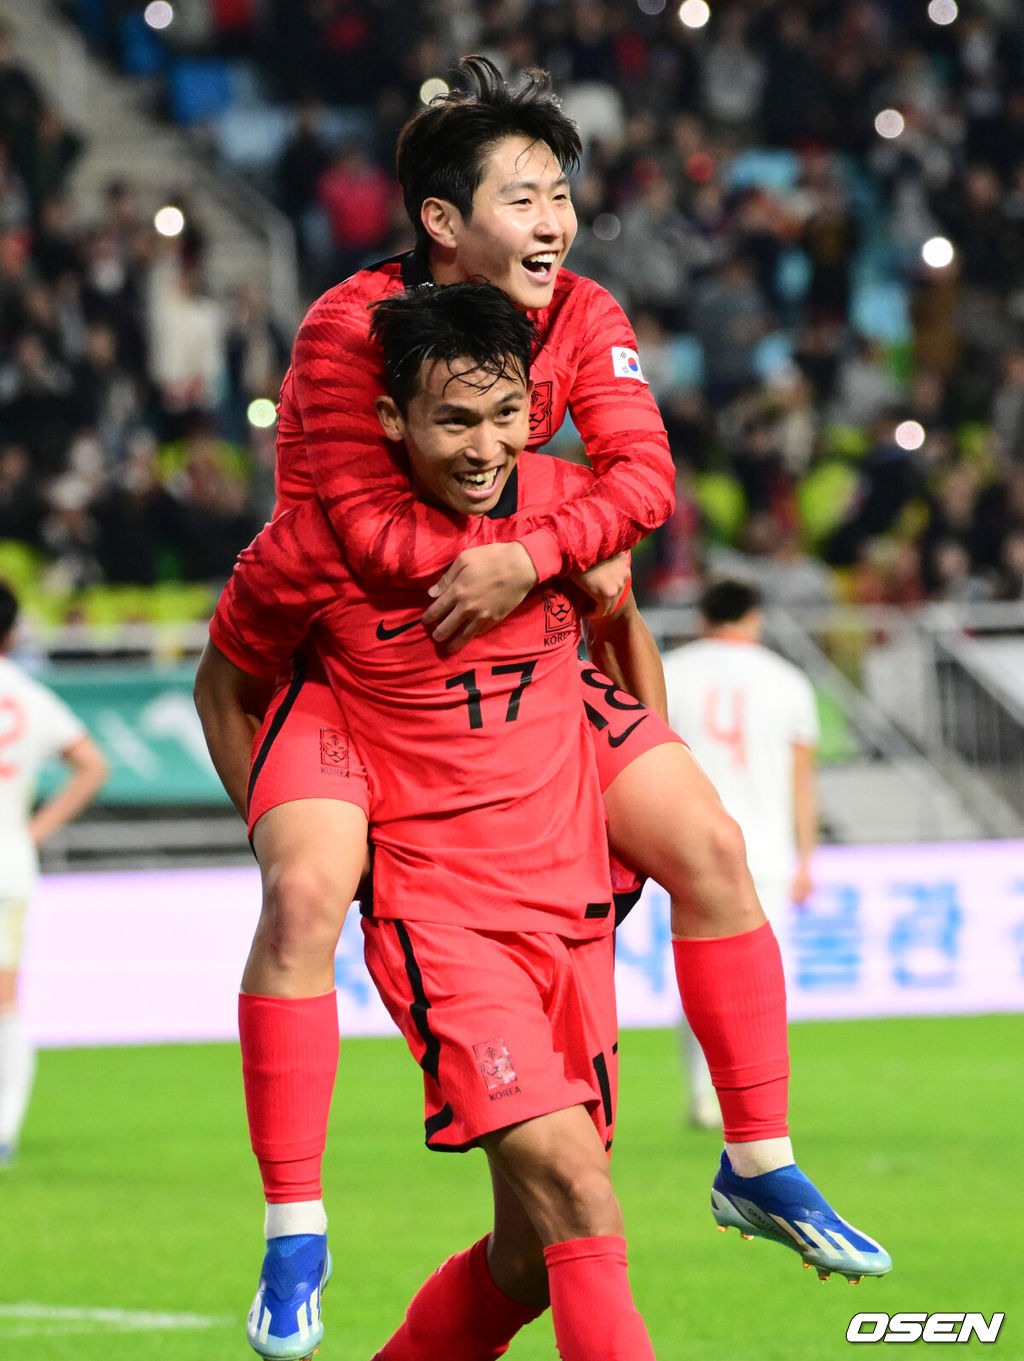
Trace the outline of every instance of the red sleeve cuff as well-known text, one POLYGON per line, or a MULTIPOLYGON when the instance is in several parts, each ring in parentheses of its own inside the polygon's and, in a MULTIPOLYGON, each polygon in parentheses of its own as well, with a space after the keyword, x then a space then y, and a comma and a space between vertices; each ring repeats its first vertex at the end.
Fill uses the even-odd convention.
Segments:
POLYGON ((260 658, 249 651, 236 645, 235 637, 222 626, 216 613, 210 621, 209 631, 211 640, 216 648, 234 665, 247 674, 262 679, 273 679, 281 669, 280 664, 260 658))
POLYGON ((563 571, 563 555, 555 537, 548 529, 537 529, 520 536, 519 541, 527 551, 532 561, 540 582, 562 575, 563 571))

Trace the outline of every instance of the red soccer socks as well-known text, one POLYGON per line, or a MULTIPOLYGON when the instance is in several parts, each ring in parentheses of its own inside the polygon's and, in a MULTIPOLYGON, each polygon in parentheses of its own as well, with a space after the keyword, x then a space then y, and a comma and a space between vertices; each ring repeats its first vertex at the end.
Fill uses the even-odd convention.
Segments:
POLYGON ((506 1353, 511 1340, 520 1329, 544 1312, 514 1303, 495 1286, 487 1261, 487 1237, 468 1249, 448 1259, 429 1277, 411 1302, 402 1325, 371 1361, 480 1361, 493 1361, 506 1353))
POLYGON ((785 987, 780 949, 769 922, 751 931, 728 937, 673 939, 673 949, 677 980, 685 1015, 705 1055, 722 1110, 725 1142, 743 1142, 787 1136, 789 1059, 788 1054, 785 987))
POLYGON ((321 1197, 321 1168, 330 1104, 338 1064, 339 1038, 336 997, 333 991, 316 997, 289 999, 239 994, 239 1024, 243 1077, 251 1141, 260 1167, 266 1200, 271 1203, 317 1200, 321 1197))
POLYGON ((655 1355, 644 1321, 634 1305, 627 1275, 626 1242, 620 1236, 600 1236, 557 1243, 543 1249, 548 1271, 552 1313, 557 1347, 562 1361, 655 1361, 655 1355))

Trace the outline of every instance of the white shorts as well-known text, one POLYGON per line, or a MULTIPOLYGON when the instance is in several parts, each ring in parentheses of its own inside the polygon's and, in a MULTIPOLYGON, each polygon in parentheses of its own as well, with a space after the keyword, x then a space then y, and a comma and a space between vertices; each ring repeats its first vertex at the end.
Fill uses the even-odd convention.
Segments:
POLYGON ((0 969, 16 971, 20 967, 24 935, 24 929, 28 905, 28 897, 0 897, 0 969))

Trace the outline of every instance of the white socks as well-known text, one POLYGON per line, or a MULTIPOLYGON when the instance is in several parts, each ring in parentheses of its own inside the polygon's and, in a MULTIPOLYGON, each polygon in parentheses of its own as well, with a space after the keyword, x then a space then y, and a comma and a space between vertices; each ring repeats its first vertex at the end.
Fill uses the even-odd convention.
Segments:
POLYGON ((267 1239, 298 1234, 312 1234, 321 1235, 326 1233, 327 1217, 322 1200, 285 1203, 270 1203, 266 1204, 265 1235, 267 1239))
POLYGON ((34 1079, 35 1069, 35 1052, 16 1011, 0 1011, 0 1144, 13 1149, 17 1146, 34 1079))
POLYGON ((791 1141, 787 1136, 739 1143, 726 1142, 725 1148, 734 1172, 740 1177, 753 1177, 791 1164, 795 1161, 791 1141))

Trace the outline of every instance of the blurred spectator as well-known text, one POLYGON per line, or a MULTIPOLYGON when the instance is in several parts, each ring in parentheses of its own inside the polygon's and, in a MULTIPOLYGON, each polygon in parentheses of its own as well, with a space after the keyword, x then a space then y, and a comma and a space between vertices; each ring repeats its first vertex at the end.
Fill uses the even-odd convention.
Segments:
POLYGON ((993 428, 1000 438, 1009 456, 1024 466, 1024 347, 1011 349, 1002 357, 1001 380, 993 395, 990 411, 990 419, 993 428))
POLYGON ((36 479, 33 474, 32 465, 28 449, 22 444, 8 443, 0 447, 0 539, 15 539, 31 545, 38 545, 40 529, 44 513, 44 502, 36 479))
POLYGON ((828 408, 829 418, 837 423, 858 426, 871 426, 885 411, 893 409, 899 393, 898 385, 890 369, 884 348, 879 341, 862 335, 853 337, 851 351, 839 364, 834 394, 828 408))
POLYGON ((225 320, 222 305, 203 290, 201 245, 194 240, 185 240, 180 247, 168 245, 155 262, 149 274, 147 312, 150 372, 155 383, 167 433, 174 436, 194 413, 213 414, 223 394, 226 375, 225 320))
POLYGON ((616 268, 625 276, 634 306, 650 308, 679 329, 689 291, 691 271, 710 263, 710 251, 676 204, 673 184, 653 162, 647 166, 646 180, 636 197, 622 212, 621 235, 616 245, 621 256, 616 268))
POLYGON ((42 525, 41 538, 50 560, 43 578, 44 588, 56 595, 76 593, 102 581, 103 575, 98 556, 100 531, 89 507, 91 489, 87 480, 76 473, 67 472, 51 484, 48 496, 48 510, 42 525))
POLYGON ((720 22, 704 50, 701 65, 701 92, 703 109, 711 120, 733 129, 750 129, 760 113, 762 92, 767 74, 765 61, 748 37, 749 19, 740 5, 723 8, 720 22))
POLYGON ((860 563, 868 575, 877 568, 883 575, 889 571, 890 562, 887 556, 883 567, 872 554, 871 544, 893 528, 910 499, 920 488, 919 472, 912 454, 898 444, 893 434, 892 417, 883 417, 875 422, 873 442, 861 461, 859 490, 853 507, 825 544, 823 552, 826 561, 840 568, 860 563))
POLYGON ((31 206, 29 194, 23 178, 12 159, 8 143, 4 135, 0 132, 0 232, 27 231, 31 216, 31 206))
POLYGON ((777 25, 769 32, 765 49, 765 76, 762 105, 763 125, 768 141, 779 146, 794 146, 817 136, 829 114, 829 93, 823 72, 815 59, 815 39, 806 7, 798 3, 788 3, 781 8, 777 25))
POLYGON ((1001 545, 999 567, 995 583, 994 598, 1003 601, 1017 601, 1024 600, 1024 528, 1014 530, 1008 534, 1001 545))
POLYGON ((183 580, 221 584, 231 574, 236 556, 251 540, 264 522, 252 505, 248 467, 241 449, 218 437, 207 420, 193 416, 183 439, 161 451, 168 486, 178 505, 176 541, 179 571, 183 580))
POLYGON ((64 276, 77 274, 82 264, 79 239, 71 224, 68 199, 63 193, 56 192, 44 196, 39 204, 32 242, 32 255, 38 275, 47 283, 54 285, 64 276))
POLYGON ((104 448, 116 458, 122 454, 128 432, 142 419, 146 404, 146 394, 139 378, 120 364, 116 334, 110 326, 102 322, 94 322, 86 328, 83 355, 74 372, 78 423, 96 431, 104 448))
POLYGON ((37 83, 18 60, 14 52, 10 30, 0 18, 0 132, 8 136, 32 127, 43 106, 37 83))
POLYGON ((740 256, 731 256, 696 286, 688 310, 689 326, 703 346, 707 394, 713 405, 726 403, 756 380, 755 350, 768 329, 769 317, 766 302, 757 286, 754 270, 748 260, 740 256))
POLYGON ((798 193, 807 210, 800 241, 811 268, 805 304, 812 315, 827 317, 840 322, 847 320, 850 308, 850 270, 857 243, 857 232, 844 186, 837 172, 831 155, 816 152, 805 155, 798 193))
POLYGON ((953 538, 940 538, 926 546, 922 569, 924 586, 930 599, 960 604, 967 604, 990 599, 992 594, 992 584, 973 571, 970 554, 962 542, 953 538))
POLYGON ((60 358, 49 352, 40 334, 25 329, 15 336, 6 362, 0 363, 0 423, 7 437, 25 445, 31 450, 36 466, 48 471, 56 471, 74 428, 74 382, 70 367, 60 358))
POLYGON ((83 138, 67 127, 52 107, 44 106, 25 137, 23 146, 19 147, 16 139, 12 144, 12 149, 24 179, 32 206, 35 211, 44 199, 61 191, 71 169, 84 149, 83 138))
POLYGON ((371 160, 363 146, 357 142, 346 142, 337 148, 329 164, 317 181, 317 197, 326 214, 330 231, 331 259, 325 262, 334 282, 346 278, 380 250, 390 235, 393 211, 397 196, 393 179, 371 160))
POLYGON ((242 443, 248 434, 247 410, 252 397, 261 396, 275 402, 289 361, 289 344, 271 318, 266 298, 253 286, 243 286, 236 291, 231 301, 231 310, 225 335, 227 393, 225 400, 224 427, 229 439, 242 443))
POLYGON ((846 596, 850 603, 861 605, 891 605, 905 607, 920 605, 927 598, 922 572, 920 545, 894 534, 861 539, 857 547, 857 558, 848 579, 846 596))
POLYGON ((297 111, 294 131, 284 146, 276 165, 276 176, 278 199, 283 209, 296 224, 299 244, 303 256, 308 258, 312 247, 309 238, 310 226, 306 218, 317 201, 317 186, 330 161, 329 153, 319 129, 320 107, 314 100, 304 101, 297 111))
POLYGON ((179 506, 160 481, 156 440, 149 431, 139 430, 129 440, 124 459, 118 466, 110 483, 92 505, 92 515, 98 530, 96 554, 106 580, 114 583, 155 584, 170 564, 177 568, 177 552, 181 536, 179 506))
POLYGON ((118 353, 128 365, 143 371, 148 361, 147 321, 145 303, 146 286, 145 273, 130 256, 116 227, 110 224, 89 231, 82 242, 81 307, 88 321, 108 324, 116 335, 118 353))

